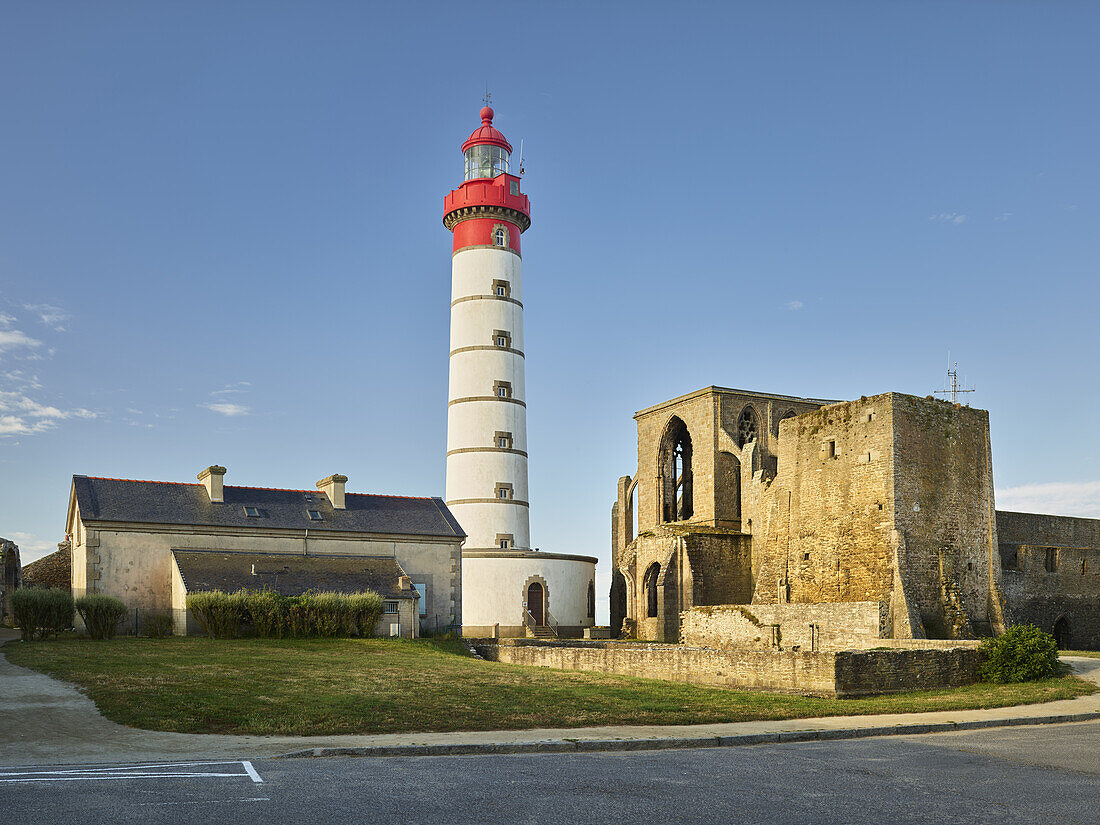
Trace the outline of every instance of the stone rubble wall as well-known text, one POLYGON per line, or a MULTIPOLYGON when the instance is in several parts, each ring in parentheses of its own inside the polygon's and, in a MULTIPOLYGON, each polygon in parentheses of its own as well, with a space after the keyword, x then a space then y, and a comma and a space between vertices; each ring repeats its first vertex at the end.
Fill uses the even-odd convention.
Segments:
POLYGON ((969 684, 977 681, 978 653, 974 647, 963 646, 944 649, 843 651, 839 652, 733 649, 728 650, 635 642, 573 641, 565 642, 519 639, 493 640, 475 640, 474 647, 483 658, 503 663, 547 667, 561 670, 586 671, 744 689, 840 698, 969 684))
POLYGON ((877 602, 836 602, 819 604, 750 604, 695 607, 682 613, 681 638, 685 645, 716 648, 747 647, 757 649, 771 649, 775 647, 777 634, 779 649, 796 651, 860 649, 877 646, 882 638, 885 604, 877 602))

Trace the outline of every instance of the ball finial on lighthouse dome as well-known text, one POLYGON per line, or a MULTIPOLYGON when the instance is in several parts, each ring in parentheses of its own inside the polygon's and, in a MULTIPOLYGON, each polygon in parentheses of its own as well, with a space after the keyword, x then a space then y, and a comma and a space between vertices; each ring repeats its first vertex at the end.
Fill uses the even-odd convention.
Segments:
POLYGON ((480 116, 484 125, 491 125, 495 114, 493 109, 489 106, 484 106, 480 112, 480 116))

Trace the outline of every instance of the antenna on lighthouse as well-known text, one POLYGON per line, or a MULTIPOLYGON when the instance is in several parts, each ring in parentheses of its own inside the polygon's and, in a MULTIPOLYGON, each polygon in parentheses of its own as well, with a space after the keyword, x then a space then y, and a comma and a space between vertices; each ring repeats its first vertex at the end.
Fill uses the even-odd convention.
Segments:
POLYGON ((486 83, 486 89, 485 93, 483 97, 483 101, 486 106, 491 106, 491 93, 488 87, 488 83, 486 83))
POLYGON ((521 142, 519 160, 518 175, 522 177, 525 171, 524 166, 524 153, 523 148, 524 142, 521 137, 521 142))

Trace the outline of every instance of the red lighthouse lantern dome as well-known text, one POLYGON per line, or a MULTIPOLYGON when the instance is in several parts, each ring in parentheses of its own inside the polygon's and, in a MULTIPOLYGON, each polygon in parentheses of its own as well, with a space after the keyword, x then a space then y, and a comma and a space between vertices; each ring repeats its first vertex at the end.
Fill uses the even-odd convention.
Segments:
POLYGON ((509 172, 509 161, 512 147, 501 132, 492 125, 494 110, 486 105, 480 112, 482 123, 461 146, 465 157, 465 180, 484 178, 493 178, 509 172))

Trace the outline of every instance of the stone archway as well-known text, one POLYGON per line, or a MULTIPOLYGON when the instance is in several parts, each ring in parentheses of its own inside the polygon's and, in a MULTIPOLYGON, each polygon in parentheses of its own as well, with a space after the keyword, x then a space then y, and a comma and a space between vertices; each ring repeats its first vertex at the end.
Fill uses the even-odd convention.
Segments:
POLYGON ((1065 616, 1063 615, 1058 617, 1053 626, 1052 635, 1054 636, 1057 646, 1061 650, 1072 649, 1072 634, 1070 624, 1065 616))

